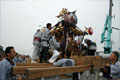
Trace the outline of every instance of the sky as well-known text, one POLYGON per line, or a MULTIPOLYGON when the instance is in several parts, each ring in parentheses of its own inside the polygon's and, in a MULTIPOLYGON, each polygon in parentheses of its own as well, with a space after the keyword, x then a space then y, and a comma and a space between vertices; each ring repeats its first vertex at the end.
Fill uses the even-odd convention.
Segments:
MULTIPOLYGON (((58 22, 58 18, 54 17, 58 15, 62 8, 66 8, 70 11, 72 11, 77 10, 76 15, 78 19, 78 23, 77 25, 80 29, 84 30, 85 29, 84 26, 93 28, 93 34, 92 36, 88 35, 85 36, 85 38, 88 38, 97 43, 97 51, 103 51, 104 44, 102 44, 100 43, 101 39, 101 34, 102 34, 105 22, 106 15, 108 14, 109 8, 109 0, 0 0, 0 46, 1 44, 4 48, 4 49, 8 46, 14 46, 16 51, 22 54, 31 55, 32 55, 33 50, 33 46, 32 42, 33 40, 33 36, 37 29, 41 27, 39 27, 40 24, 43 28, 48 22, 52 23, 52 25, 54 25, 58 22)), ((113 5, 114 3, 113 10, 113 15, 115 15, 115 18, 112 19, 112 27, 115 27, 120 29, 120 0, 113 0, 113 5)), ((112 40, 114 44, 113 45, 113 50, 118 50, 120 43, 120 31, 114 30, 112 32, 112 40)))

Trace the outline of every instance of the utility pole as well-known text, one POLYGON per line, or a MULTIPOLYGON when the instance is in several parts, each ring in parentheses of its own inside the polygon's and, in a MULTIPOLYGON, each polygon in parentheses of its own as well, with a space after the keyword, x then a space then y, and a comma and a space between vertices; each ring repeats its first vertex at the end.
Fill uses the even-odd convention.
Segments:
POLYGON ((0 1, 0 46, 1 44, 1 32, 2 34, 1 29, 1 0, 0 1))
POLYGON ((108 0, 110 1, 109 10, 109 15, 106 16, 105 25, 104 26, 104 30, 102 34, 101 35, 101 43, 105 43, 104 50, 105 55, 106 54, 110 54, 112 52, 111 41, 111 35, 112 31, 111 27, 112 21, 112 8, 113 4, 112 0, 108 0), (107 31, 107 37, 105 39, 105 34, 107 31))

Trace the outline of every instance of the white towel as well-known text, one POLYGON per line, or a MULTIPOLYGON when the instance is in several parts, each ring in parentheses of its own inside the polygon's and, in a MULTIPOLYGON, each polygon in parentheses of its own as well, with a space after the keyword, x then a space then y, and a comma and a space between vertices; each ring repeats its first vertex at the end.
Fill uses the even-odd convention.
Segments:
POLYGON ((56 50, 53 50, 53 55, 49 60, 50 63, 54 63, 54 62, 58 57, 60 54, 61 53, 56 50))

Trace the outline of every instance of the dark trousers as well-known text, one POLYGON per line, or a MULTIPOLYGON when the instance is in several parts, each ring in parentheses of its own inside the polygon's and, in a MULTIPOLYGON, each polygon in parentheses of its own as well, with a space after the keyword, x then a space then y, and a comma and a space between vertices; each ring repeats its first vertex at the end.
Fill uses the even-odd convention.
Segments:
POLYGON ((73 73, 72 80, 78 80, 78 73, 73 73))
POLYGON ((71 56, 71 51, 69 50, 67 50, 66 53, 67 58, 70 58, 71 56))
POLYGON ((94 56, 96 51, 97 50, 88 50, 88 55, 90 56, 94 56))
POLYGON ((49 51, 49 47, 44 47, 42 50, 40 58, 40 63, 44 62, 47 63, 47 58, 49 51), (42 62, 42 60, 43 60, 43 61, 42 62))

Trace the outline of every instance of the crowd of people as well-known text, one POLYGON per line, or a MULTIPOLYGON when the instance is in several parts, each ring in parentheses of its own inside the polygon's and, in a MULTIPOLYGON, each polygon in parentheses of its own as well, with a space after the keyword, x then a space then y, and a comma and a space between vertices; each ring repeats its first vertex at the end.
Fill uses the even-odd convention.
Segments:
POLYGON ((0 80, 17 80, 15 75, 14 77, 11 73, 11 67, 16 66, 16 63, 31 63, 31 59, 29 55, 23 55, 17 54, 13 46, 8 46, 5 50, 4 52, 0 53, 0 80))
POLYGON ((80 37, 78 40, 74 40, 73 37, 68 36, 65 40, 65 38, 64 35, 59 33, 59 32, 55 34, 54 35, 55 30, 52 29, 52 25, 51 23, 47 23, 46 25, 47 26, 41 29, 42 30, 38 29, 36 32, 33 37, 33 41, 34 49, 32 59, 36 61, 36 59, 40 59, 39 63, 40 62, 41 63, 45 62, 46 63, 48 62, 53 63, 57 58, 60 54, 62 57, 62 58, 66 58, 64 57, 70 58, 72 53, 73 55, 75 54, 80 55, 80 50, 84 50, 83 53, 85 55, 90 55, 94 56, 94 55, 96 51, 96 47, 97 49, 96 43, 91 41, 92 40, 86 39, 85 38, 85 43, 88 45, 83 47, 82 42, 81 40, 83 40, 82 38, 80 41, 80 37), (53 55, 48 54, 51 52, 49 51, 53 51, 50 53, 53 53, 53 55), (51 56, 53 57, 49 60, 48 59, 48 58, 52 57, 51 56), (55 59, 53 60, 51 59, 55 59), (52 62, 50 61, 52 60, 52 62))
MULTIPOLYGON (((31 61, 32 61, 30 56, 28 55, 24 55, 16 53, 15 58, 13 60, 14 63, 31 63, 31 61)), ((2 52, 0 52, 0 63, 5 57, 6 59, 6 55, 4 51, 2 52)))
MULTIPOLYGON (((17 64, 15 63, 20 63, 25 62, 25 58, 27 58, 28 62, 29 62, 30 57, 28 56, 25 57, 25 56, 17 54, 17 56, 14 48, 15 47, 10 46, 6 48, 5 51, 5 55, 0 62, 0 80, 16 80, 16 77, 10 73, 11 69, 11 67, 15 66, 17 64)), ((112 52, 110 58, 111 63, 105 65, 105 66, 102 70, 104 79, 102 80, 120 80, 120 61, 118 60, 119 56, 119 53, 117 52, 112 52)), ((74 60, 70 59, 60 59, 62 60, 58 60, 58 62, 54 62, 53 60, 54 63, 52 64, 56 66, 62 66, 60 67, 65 66, 74 66, 75 64, 74 60)), ((52 57, 54 61, 54 59, 56 57, 52 57)), ((56 54, 56 49, 55 52, 56 54)), ((51 59, 49 60, 52 61, 51 59)))
POLYGON ((15 63, 31 63, 31 57, 28 55, 23 55, 17 54, 13 60, 15 63))
MULTIPOLYGON (((57 61, 59 62, 55 62, 60 54, 61 54, 60 49, 62 43, 63 45, 63 42, 59 40, 60 38, 60 36, 56 35, 53 36, 53 32, 50 32, 51 28, 52 28, 52 24, 50 23, 49 22, 43 30, 38 29, 36 33, 35 32, 33 41, 34 49, 32 58, 35 62, 37 58, 41 59, 38 61, 41 63, 45 62, 43 63, 53 63, 53 65, 58 66, 74 66, 75 64, 74 60, 70 59, 70 56, 72 47, 70 47, 70 46, 66 48, 67 47, 62 47, 67 49, 67 53, 66 51, 68 57, 65 60, 64 56, 62 56, 63 58, 59 60, 57 61), (53 53, 52 56, 48 54, 50 53, 48 52, 52 52, 53 53), (49 59, 46 58, 49 56, 49 59)), ((16 54, 16 52, 13 46, 8 46, 5 50, 4 54, 0 54, 0 80, 16 80, 16 77, 10 73, 11 69, 11 67, 16 66, 16 63, 31 63, 31 59, 29 55, 24 55, 16 54)), ((117 80, 117 79, 119 80, 120 78, 120 61, 118 60, 119 56, 118 52, 112 52, 110 58, 110 60, 113 62, 110 64, 106 64, 104 68, 103 70, 102 68, 103 75, 105 79, 117 80)), ((76 40, 74 45, 79 49, 81 48, 76 44, 80 45, 80 43, 77 43, 76 40)), ((70 41, 70 39, 66 39, 68 40, 68 44, 67 42, 66 45, 72 45, 70 41)), ((91 41, 87 40, 86 41, 87 44, 93 43, 91 41)), ((96 49, 95 47, 94 50, 96 49)), ((90 52, 89 50, 88 52, 90 52)))
POLYGON ((37 31, 34 35, 33 43, 34 47, 33 55, 32 59, 35 60, 38 58, 40 58, 40 62, 42 63, 43 62, 47 62, 47 57, 49 50, 49 41, 51 38, 52 37, 50 33, 50 30, 52 27, 51 23, 48 23, 44 29, 44 31, 41 31, 39 28, 37 31))

